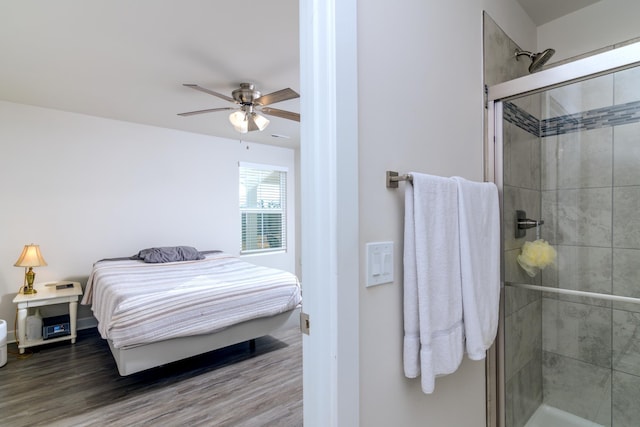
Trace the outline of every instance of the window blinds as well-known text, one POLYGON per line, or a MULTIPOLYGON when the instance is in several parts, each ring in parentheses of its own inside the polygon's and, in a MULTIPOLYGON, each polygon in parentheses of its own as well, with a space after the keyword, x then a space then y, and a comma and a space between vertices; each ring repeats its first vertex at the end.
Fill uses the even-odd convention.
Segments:
POLYGON ((240 186, 240 201, 242 253, 252 253, 286 249, 286 169, 263 165, 247 164, 241 164, 239 168, 240 186))

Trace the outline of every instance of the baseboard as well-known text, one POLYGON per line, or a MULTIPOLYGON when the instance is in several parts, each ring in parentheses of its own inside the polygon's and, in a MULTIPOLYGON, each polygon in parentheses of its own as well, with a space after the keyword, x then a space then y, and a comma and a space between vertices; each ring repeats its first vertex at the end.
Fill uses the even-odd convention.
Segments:
POLYGON ((92 316, 90 317, 82 318, 77 320, 77 329, 80 330, 93 328, 97 327, 98 322, 96 318, 92 316))

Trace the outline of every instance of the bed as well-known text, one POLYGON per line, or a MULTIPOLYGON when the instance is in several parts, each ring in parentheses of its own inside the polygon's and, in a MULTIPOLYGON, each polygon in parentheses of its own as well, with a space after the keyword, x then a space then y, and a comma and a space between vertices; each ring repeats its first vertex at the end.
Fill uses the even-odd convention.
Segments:
POLYGON ((199 252, 199 259, 174 261, 146 262, 138 257, 103 260, 94 263, 81 304, 90 305, 98 323, 98 332, 108 343, 117 365, 119 373, 123 376, 266 335, 283 325, 297 312, 301 301, 300 285, 295 275, 285 271, 252 264, 232 255, 219 251, 199 252))

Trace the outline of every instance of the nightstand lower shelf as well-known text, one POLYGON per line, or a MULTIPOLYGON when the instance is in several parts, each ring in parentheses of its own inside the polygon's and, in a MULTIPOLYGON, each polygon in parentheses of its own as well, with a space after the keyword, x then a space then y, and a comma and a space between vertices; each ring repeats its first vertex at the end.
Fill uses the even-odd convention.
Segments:
POLYGON ((58 342, 71 340, 71 343, 75 343, 77 336, 76 334, 69 335, 53 338, 46 339, 30 340, 25 339, 24 343, 21 341, 17 348, 21 349, 41 345, 58 342))

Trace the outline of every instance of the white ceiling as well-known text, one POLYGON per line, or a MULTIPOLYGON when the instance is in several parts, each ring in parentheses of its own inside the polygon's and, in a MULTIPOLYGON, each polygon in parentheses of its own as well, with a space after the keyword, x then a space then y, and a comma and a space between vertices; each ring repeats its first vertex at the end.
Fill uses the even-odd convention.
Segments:
MULTIPOLYGON (((294 147, 299 146, 299 123, 273 116, 267 130, 242 135, 234 131, 228 120, 228 111, 180 118, 177 113, 235 105, 216 97, 182 86, 183 83, 193 83, 227 95, 242 82, 253 82, 263 94, 289 87, 300 94, 299 71, 298 0, 134 0, 19 0, 0 0, 0 99, 8 101, 246 141, 294 147), (278 138, 271 135, 284 135, 290 138, 278 138)), ((538 25, 596 2, 596 0, 517 0, 538 25)), ((298 99, 274 104, 276 108, 298 112, 300 103, 298 99)))
MULTIPOLYGON (((299 144, 299 122, 269 116, 271 123, 264 132, 237 133, 228 121, 229 111, 180 118, 177 113, 236 105, 222 99, 182 86, 183 83, 193 83, 227 95, 242 82, 252 82, 264 94, 288 87, 300 93, 299 75, 298 0, 171 0, 55 0, 0 0, 0 99, 8 101, 223 137, 292 147, 299 144), (287 136, 291 139, 273 138, 272 134, 287 136)), ((276 108, 299 112, 299 99, 272 104, 276 108)))
POLYGON ((601 0, 517 0, 536 25, 539 26, 593 4, 598 2, 601 0))

